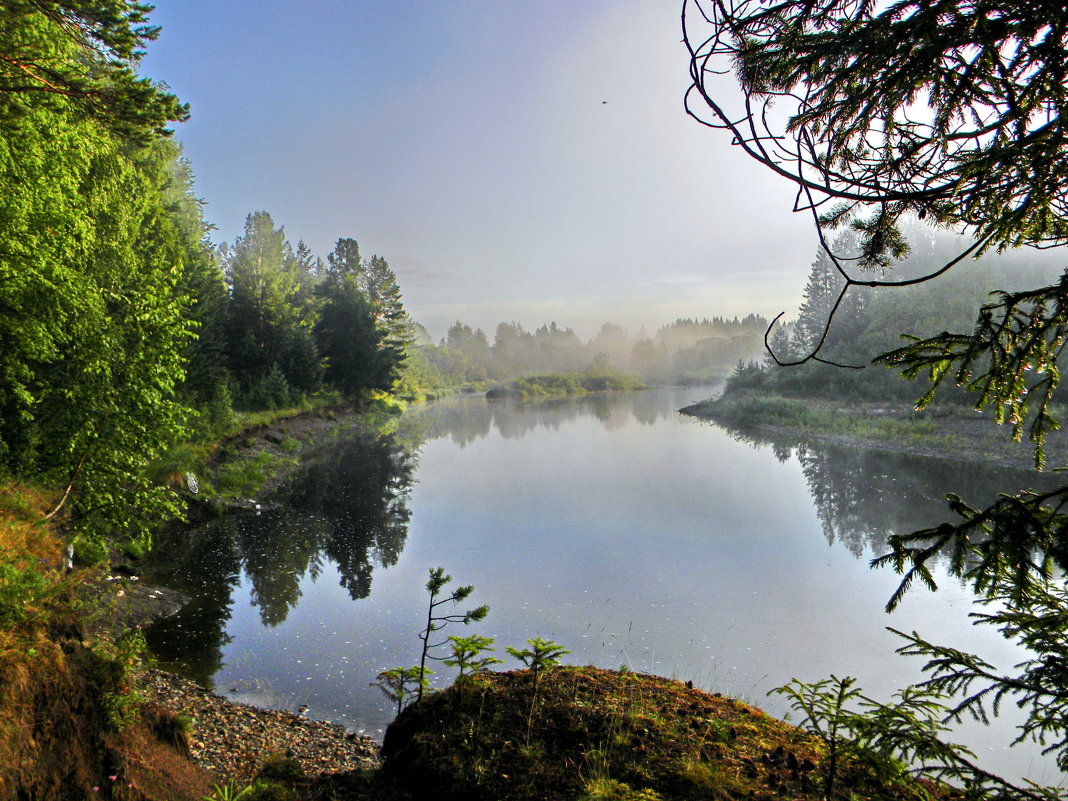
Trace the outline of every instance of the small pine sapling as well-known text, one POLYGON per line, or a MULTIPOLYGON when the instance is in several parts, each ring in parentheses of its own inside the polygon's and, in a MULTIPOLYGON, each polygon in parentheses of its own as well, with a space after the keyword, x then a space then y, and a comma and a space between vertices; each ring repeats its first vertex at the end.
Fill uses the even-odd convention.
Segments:
POLYGON ((393 702, 397 705, 398 716, 408 704, 413 694, 420 698, 422 690, 429 686, 428 676, 434 672, 422 666, 415 666, 406 668, 392 668, 378 674, 375 682, 370 686, 376 686, 393 702))
POLYGON ((975 754, 965 746, 942 739, 949 731, 947 721, 958 717, 960 703, 956 708, 946 705, 956 700, 928 682, 898 691, 890 703, 882 703, 863 694, 852 678, 831 677, 810 684, 794 679, 787 685, 771 690, 790 699, 790 706, 802 715, 800 725, 819 737, 828 749, 823 768, 823 798, 835 798, 842 766, 846 760, 858 760, 867 766, 881 782, 895 782, 912 777, 932 779, 968 788, 970 798, 987 800, 1047 801, 1064 796, 1057 791, 1050 795, 1043 788, 1018 786, 975 765, 975 754))
POLYGON ((521 650, 509 646, 505 648, 509 654, 523 663, 530 671, 533 685, 537 686, 542 672, 549 668, 560 664, 561 656, 572 653, 552 640, 545 640, 539 637, 535 637, 527 640, 530 648, 521 650))
MULTIPOLYGON (((449 641, 431 642, 434 632, 441 630, 449 623, 459 622, 465 625, 485 619, 489 611, 488 605, 482 605, 462 613, 446 614, 439 613, 439 608, 447 604, 457 604, 468 598, 474 590, 473 585, 465 585, 458 587, 449 594, 439 598, 445 587, 452 579, 441 566, 430 570, 426 588, 430 596, 429 600, 426 625, 419 635, 422 645, 419 669, 423 677, 426 673, 426 662, 428 658, 441 660, 445 657, 437 657, 430 654, 431 649, 446 645, 449 641)), ((421 700, 426 684, 425 680, 418 685, 416 692, 416 701, 421 700)))
POLYGON ((571 653, 552 640, 545 640, 539 637, 526 640, 530 648, 522 650, 508 646, 506 650, 509 654, 520 661, 529 669, 532 687, 530 708, 528 712, 526 741, 529 746, 535 708, 537 702, 540 676, 547 669, 559 664, 562 656, 571 653))
POLYGON ((501 664, 502 660, 492 656, 484 656, 485 652, 495 650, 491 647, 495 638, 478 635, 471 635, 467 637, 452 636, 448 638, 452 648, 452 657, 443 660, 445 665, 459 668, 459 680, 487 669, 494 664, 501 664))
POLYGON ((803 715, 801 726, 808 729, 823 741, 828 751, 823 774, 823 798, 829 799, 833 797, 839 766, 843 758, 850 750, 853 740, 849 735, 849 723, 855 716, 846 709, 846 704, 860 697, 860 690, 854 687, 855 679, 851 677, 838 678, 832 675, 830 679, 821 680, 809 685, 795 679, 789 684, 773 689, 769 694, 773 693, 788 696, 793 709, 803 715))

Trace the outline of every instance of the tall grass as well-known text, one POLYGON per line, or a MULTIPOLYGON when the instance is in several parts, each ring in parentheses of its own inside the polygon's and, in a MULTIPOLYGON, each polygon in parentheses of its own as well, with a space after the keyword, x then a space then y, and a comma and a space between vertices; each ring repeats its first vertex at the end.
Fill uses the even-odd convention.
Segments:
POLYGON ((760 426, 800 433, 814 433, 827 436, 841 436, 865 439, 902 439, 911 440, 934 436, 941 437, 937 424, 928 419, 917 416, 870 415, 863 410, 828 403, 764 395, 746 392, 729 395, 718 400, 697 405, 697 413, 742 429, 760 426))

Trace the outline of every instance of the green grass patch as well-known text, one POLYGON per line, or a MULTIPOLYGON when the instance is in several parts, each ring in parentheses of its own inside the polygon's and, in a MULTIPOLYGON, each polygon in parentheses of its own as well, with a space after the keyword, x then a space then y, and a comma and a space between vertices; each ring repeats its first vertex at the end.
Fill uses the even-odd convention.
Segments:
POLYGON ((749 392, 735 392, 714 401, 705 401, 683 409, 684 413, 713 420, 740 429, 760 427, 811 435, 846 437, 877 441, 882 440, 905 441, 921 443, 932 438, 946 439, 933 419, 935 415, 893 410, 886 407, 867 404, 844 406, 830 402, 770 396, 749 392))
POLYGON ((259 493, 271 476, 296 463, 296 458, 277 455, 264 451, 242 458, 224 462, 216 469, 213 479, 213 488, 216 494, 223 498, 242 498, 253 497, 259 493))
POLYGON ((524 377, 494 387, 486 391, 487 399, 514 397, 526 400, 546 398, 579 396, 592 392, 626 391, 640 389, 645 386, 639 377, 627 374, 610 372, 557 373, 524 377))

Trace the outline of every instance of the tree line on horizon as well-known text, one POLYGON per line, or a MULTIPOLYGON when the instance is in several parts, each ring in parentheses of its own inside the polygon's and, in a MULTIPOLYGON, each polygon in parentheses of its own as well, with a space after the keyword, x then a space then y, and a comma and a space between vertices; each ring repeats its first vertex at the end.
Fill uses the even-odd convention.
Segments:
POLYGON ((483 330, 456 320, 437 345, 425 329, 418 325, 413 360, 418 359, 427 384, 451 385, 492 382, 527 376, 560 373, 615 372, 633 374, 652 384, 697 383, 725 376, 739 360, 759 358, 763 350, 763 334, 769 322, 759 315, 751 314, 742 317, 680 318, 659 328, 651 337, 642 326, 635 335, 615 323, 604 323, 594 336, 584 342, 570 327, 560 327, 554 320, 530 331, 518 322, 498 323, 492 342, 483 330))
MULTIPOLYGON (((768 339, 771 353, 738 364, 728 383, 728 390, 745 388, 786 395, 914 402, 917 387, 893 371, 870 366, 873 359, 902 345, 903 336, 930 337, 943 331, 966 329, 973 324, 980 307, 991 300, 992 288, 1010 292, 1057 279, 1066 267, 1058 254, 1040 251, 992 252, 964 263, 938 279, 910 286, 852 287, 831 318, 832 309, 845 282, 825 250, 819 248, 811 267, 797 317, 774 325, 768 339), (834 365, 811 360, 793 366, 818 348, 820 356, 834 365), (842 365, 869 368, 843 370, 842 365)), ((909 256, 889 270, 873 272, 879 277, 905 279, 929 273, 961 250, 966 238, 914 222, 903 231, 909 243, 909 256)), ((859 251, 859 238, 855 232, 847 231, 836 237, 831 249, 839 254, 859 251)), ((944 394, 947 402, 968 403, 966 395, 944 394)))

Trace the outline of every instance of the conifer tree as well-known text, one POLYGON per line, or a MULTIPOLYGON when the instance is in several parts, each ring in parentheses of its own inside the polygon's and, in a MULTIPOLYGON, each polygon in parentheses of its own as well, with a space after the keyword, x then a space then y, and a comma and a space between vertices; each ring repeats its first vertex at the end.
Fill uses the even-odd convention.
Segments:
POLYGON ((346 279, 357 280, 362 272, 363 266, 357 241, 350 238, 340 238, 336 241, 334 250, 328 255, 325 270, 325 283, 329 286, 346 279))
POLYGON ((279 371, 289 389, 299 394, 314 390, 320 375, 319 362, 308 326, 303 324, 301 314, 301 278, 282 229, 276 228, 270 215, 265 210, 248 215, 243 235, 223 251, 223 261, 231 292, 229 327, 230 370, 242 386, 245 402, 253 405, 286 403, 290 392, 271 392, 268 400, 264 383, 273 370, 279 371))
MULTIPOLYGON (((798 207, 812 214, 827 254, 852 287, 918 284, 946 271, 965 258, 991 248, 1068 245, 1068 80, 1068 8, 1059 3, 962 3, 944 0, 871 3, 864 0, 685 0, 684 26, 691 57, 690 112, 708 125, 726 130, 744 153, 797 184, 798 207), (886 266, 908 254, 900 224, 914 216, 969 235, 969 243, 930 274, 891 281, 854 273, 827 242, 827 231, 847 226, 860 236, 859 266, 886 266), (736 73, 742 102, 736 105, 717 76, 736 73)), ((892 552, 876 562, 894 566, 904 576, 889 605, 893 608, 916 580, 935 588, 931 562, 945 555, 951 572, 968 580, 986 607, 974 617, 1027 648, 1030 655, 1012 669, 1000 670, 976 655, 903 633, 903 653, 926 658, 928 677, 919 688, 949 702, 951 719, 969 715, 986 722, 1009 699, 1026 711, 1019 737, 1040 739, 1068 771, 1068 678, 1064 637, 1068 603, 1063 576, 1068 567, 1068 486, 1045 493, 1020 492, 979 510, 957 496, 947 496, 956 521, 891 539, 892 552)), ((1050 405, 1060 380, 1058 362, 1068 337, 1068 276, 1057 283, 1029 290, 997 293, 979 312, 972 331, 919 338, 879 359, 909 377, 925 376, 931 385, 919 405, 929 403, 940 384, 955 384, 976 396, 976 407, 1035 442, 1037 465, 1042 466, 1044 434, 1058 425, 1050 405)), ((969 798, 1063 799, 1063 789, 1013 787, 965 759, 949 756, 949 777, 967 786, 969 798)))
POLYGON ((320 318, 315 329, 315 338, 319 350, 326 360, 325 380, 349 399, 356 400, 373 390, 390 391, 397 375, 402 353, 385 341, 381 330, 376 326, 373 311, 367 299, 351 275, 328 286, 320 318))
POLYGON ((159 135, 167 133, 166 123, 188 118, 188 106, 153 81, 137 75, 135 67, 145 45, 157 38, 160 29, 149 24, 150 5, 126 0, 7 0, 0 9, 0 121, 10 121, 26 116, 36 107, 93 118, 125 139, 147 144, 159 135))
POLYGON ((377 326, 383 334, 383 341, 395 348, 402 350, 414 340, 410 320, 403 306, 401 292, 394 273, 384 258, 374 255, 368 262, 364 263, 359 274, 358 283, 368 298, 377 326))

